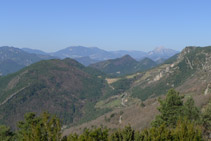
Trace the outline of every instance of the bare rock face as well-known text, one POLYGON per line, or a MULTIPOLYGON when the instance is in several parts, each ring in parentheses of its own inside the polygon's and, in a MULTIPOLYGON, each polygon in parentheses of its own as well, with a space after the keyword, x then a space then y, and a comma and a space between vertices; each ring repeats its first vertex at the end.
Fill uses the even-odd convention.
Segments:
POLYGON ((133 94, 134 95, 140 98, 143 100, 148 99, 146 98, 154 96, 153 97, 157 96, 161 94, 165 94, 167 90, 171 88, 175 88, 181 92, 184 93, 200 94, 204 94, 208 95, 210 93, 209 86, 210 88, 211 78, 211 47, 186 47, 178 56, 173 62, 161 65, 144 73, 145 74, 142 73, 138 80, 136 80, 134 84, 134 88, 132 88, 133 94))
POLYGON ((184 57, 195 49, 197 48, 195 47, 186 47, 186 48, 182 50, 182 51, 179 55, 177 60, 179 61, 180 60, 184 59, 184 57))
POLYGON ((211 84, 208 84, 206 89, 205 90, 204 95, 208 95, 209 92, 210 94, 211 84))

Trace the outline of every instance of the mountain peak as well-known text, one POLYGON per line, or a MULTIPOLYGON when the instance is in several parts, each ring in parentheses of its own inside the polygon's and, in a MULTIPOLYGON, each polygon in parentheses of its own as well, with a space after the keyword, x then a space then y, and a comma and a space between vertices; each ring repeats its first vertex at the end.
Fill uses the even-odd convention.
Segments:
POLYGON ((88 114, 89 111, 85 110, 85 105, 90 104, 95 105, 97 99, 99 99, 103 94, 104 83, 103 78, 97 76, 102 76, 102 73, 94 69, 87 68, 72 59, 59 60, 57 59, 52 59, 38 62, 27 67, 23 69, 12 75, 3 77, 6 79, 0 78, 0 92, 1 96, 0 103, 0 119, 1 123, 4 122, 14 128, 15 128, 17 121, 22 120, 25 113, 29 111, 37 113, 41 113, 43 111, 48 111, 54 114, 57 114, 61 118, 62 118, 65 124, 69 123, 73 123, 84 116, 88 114), (17 111, 18 109, 18 113, 12 111, 17 111), (4 91, 11 91, 7 92, 4 91))
POLYGON ((127 74, 130 74, 135 72, 142 71, 149 69, 157 65, 156 64, 156 63, 151 60, 152 59, 146 58, 139 62, 137 61, 129 55, 125 55, 120 58, 115 59, 111 59, 106 61, 99 62, 91 65, 89 66, 92 67, 104 72, 105 73, 106 73, 113 76, 119 76, 127 74))
POLYGON ((156 47, 153 51, 161 51, 167 49, 165 47, 161 46, 160 47, 156 47))
POLYGON ((125 59, 136 60, 134 59, 129 55, 127 54, 125 55, 120 58, 125 59))
POLYGON ((185 56, 191 52, 192 52, 198 48, 200 49, 201 48, 202 50, 206 48, 207 47, 202 47, 204 48, 200 47, 192 46, 188 46, 184 48, 181 52, 178 57, 178 60, 180 60, 184 58, 185 56))
POLYGON ((153 50, 153 51, 148 52, 148 57, 155 61, 156 61, 162 58, 165 59, 166 59, 178 53, 179 52, 172 49, 169 49, 162 46, 160 47, 158 47, 153 50))

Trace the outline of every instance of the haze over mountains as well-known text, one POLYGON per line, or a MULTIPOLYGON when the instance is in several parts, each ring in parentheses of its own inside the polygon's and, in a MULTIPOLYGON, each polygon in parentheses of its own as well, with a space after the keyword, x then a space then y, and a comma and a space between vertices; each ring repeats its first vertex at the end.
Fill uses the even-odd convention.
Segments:
POLYGON ((148 56, 149 58, 153 58, 153 60, 158 62, 161 63, 168 58, 179 52, 170 49, 160 48, 159 50, 157 49, 149 53, 147 53, 140 51, 106 51, 95 47, 93 48, 84 47, 80 46, 69 47, 58 51, 53 53, 48 53, 38 50, 26 48, 22 48, 22 49, 12 47, 4 46, 5 47, 0 47, 0 75, 6 75, 17 71, 24 67, 41 60, 45 60, 49 59, 58 58, 62 59, 67 58, 71 58, 76 60, 86 66, 102 61, 119 58, 125 55, 129 55, 135 59, 139 61, 144 58, 148 56))
MULTIPOLYGON (((76 60, 81 58, 88 57, 92 60, 97 62, 106 60, 111 59, 119 58, 125 55, 129 55, 133 58, 139 61, 140 60, 146 57, 147 57, 155 61, 159 60, 160 59, 166 59, 170 57, 179 52, 174 50, 165 48, 163 47, 159 47, 154 50, 147 53, 148 52, 138 51, 129 51, 125 50, 113 51, 108 51, 95 47, 91 47, 75 46, 71 46, 73 47, 68 47, 66 48, 53 53, 47 53, 53 56, 63 59, 68 57, 69 58, 77 59, 76 60)), ((26 49, 23 50, 28 51, 30 52, 28 53, 37 53, 39 52, 38 50, 26 49)), ((92 63, 86 63, 88 64, 84 64, 84 65, 88 65, 92 63)), ((43 53, 41 50, 40 52, 43 53)))
POLYGON ((121 0, 66 0, 62 1, 56 0, 1 0, 0 5, 0 102, 0 141, 166 141, 211 141, 211 26, 210 9, 211 1, 187 0, 165 0, 161 1, 137 0, 133 1, 121 0))
POLYGON ((19 70, 24 67, 36 62, 40 61, 41 60, 45 60, 54 58, 56 58, 48 55, 36 54, 28 53, 18 48, 3 46, 5 47, 0 47, 0 75, 7 75, 7 74, 15 72, 19 70))
MULTIPOLYGON (((43 111, 48 111, 57 115, 63 120, 65 125, 73 125, 85 122, 91 126, 88 121, 95 119, 100 121, 104 125, 111 127, 123 126, 128 123, 135 127, 139 124, 139 128, 146 127, 156 114, 156 102, 153 106, 153 102, 147 104, 146 100, 165 94, 168 89, 173 88, 179 91, 184 95, 197 97, 199 105, 206 104, 211 92, 211 80, 209 76, 211 75, 211 47, 206 47, 202 48, 196 47, 186 47, 181 53, 170 58, 163 64, 148 70, 127 75, 123 77, 116 77, 111 78, 101 70, 107 73, 107 68, 112 70, 117 63, 122 71, 124 67, 133 68, 130 70, 135 70, 133 66, 138 66, 139 62, 127 55, 121 58, 108 61, 109 67, 100 67, 101 71, 90 67, 86 67, 72 59, 66 59, 62 60, 56 59, 41 61, 24 68, 17 72, 0 78, 0 122, 11 126, 15 129, 17 120, 23 119, 23 114, 27 112, 33 112, 40 113, 43 111), (109 121, 105 120, 105 116, 98 119, 96 119, 99 115, 104 115, 109 116, 109 121), (139 106, 144 103, 146 109, 139 106), (133 120, 142 116, 141 120, 133 120), (130 63, 133 67, 125 65, 130 63), (120 122, 119 117, 123 117, 120 122)), ((147 59, 141 60, 142 64, 149 64, 153 60, 147 59)))
POLYGON ((121 76, 127 74, 131 74, 140 71, 144 71, 151 68, 156 66, 158 64, 152 60, 148 58, 145 58, 140 61, 137 61, 130 56, 128 55, 126 55, 120 58, 114 59, 112 59, 100 62, 93 64, 92 64, 89 66, 95 68, 112 76, 121 76))

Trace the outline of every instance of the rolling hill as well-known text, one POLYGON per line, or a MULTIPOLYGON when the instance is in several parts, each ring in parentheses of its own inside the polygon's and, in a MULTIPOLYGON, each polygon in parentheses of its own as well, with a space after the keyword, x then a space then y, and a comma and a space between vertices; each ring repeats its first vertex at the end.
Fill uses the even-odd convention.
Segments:
POLYGON ((39 114, 44 111, 48 111, 55 114, 63 120, 63 124, 72 124, 77 123, 95 118, 99 115, 109 110, 108 109, 98 110, 94 108, 95 103, 102 97, 105 91, 106 84, 107 84, 104 78, 104 74, 92 68, 85 67, 76 61, 71 59, 66 59, 64 60, 49 60, 41 61, 37 63, 31 65, 17 72, 0 78, 0 123, 5 123, 13 127, 16 127, 16 122, 24 118, 23 117, 24 113, 29 112, 35 112, 39 114))
POLYGON ((139 62, 134 59, 128 55, 126 55, 120 58, 114 59, 113 59, 96 63, 94 64, 92 64, 89 66, 97 69, 103 72, 104 72, 109 75, 114 76, 120 76, 133 73, 140 71, 144 71, 151 68, 156 66, 157 64, 155 62, 148 58, 144 58, 143 60, 139 61, 139 62))

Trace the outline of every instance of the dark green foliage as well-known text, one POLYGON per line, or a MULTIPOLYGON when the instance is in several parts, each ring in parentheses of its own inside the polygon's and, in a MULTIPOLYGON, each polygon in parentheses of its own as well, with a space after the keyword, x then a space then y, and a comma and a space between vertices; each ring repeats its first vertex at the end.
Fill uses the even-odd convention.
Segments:
POLYGON ((199 109, 195 106, 194 101, 192 97, 188 98, 186 102, 184 104, 184 109, 183 113, 184 111, 184 116, 186 116, 186 118, 192 121, 199 121, 200 119, 200 113, 199 109))
POLYGON ((177 122, 176 126, 173 128, 171 128, 163 124, 157 127, 152 127, 148 129, 143 130, 142 132, 136 131, 129 126, 126 126, 126 127, 122 129, 118 129, 117 131, 110 132, 110 135, 108 131, 108 129, 103 128, 85 129, 83 133, 79 135, 77 134, 71 134, 67 137, 64 138, 64 141, 163 141, 167 140, 172 141, 177 141, 182 140, 187 141, 185 140, 192 141, 202 141, 203 139, 202 135, 201 128, 188 120, 182 120, 177 122))
POLYGON ((183 111, 184 109, 183 104, 183 100, 182 102, 183 97, 179 95, 180 94, 173 89, 170 89, 167 94, 165 100, 159 100, 160 104, 160 108, 159 106, 158 109, 160 113, 160 115, 156 116, 156 120, 151 124, 156 127, 161 125, 164 124, 168 126, 175 126, 176 124, 176 123, 181 116, 183 116, 183 111))
POLYGON ((146 129, 142 131, 140 136, 140 140, 144 141, 147 140, 147 141, 150 140, 148 141, 153 140, 173 140, 173 138, 171 134, 171 129, 170 129, 163 124, 157 127, 153 127, 149 129, 146 129))
POLYGON ((202 124, 204 128, 204 134, 207 134, 205 135, 210 136, 211 132, 211 100, 205 108, 203 112, 202 113, 202 124))
POLYGON ((54 116, 50 116, 48 113, 44 113, 39 117, 38 117, 33 113, 29 113, 24 116, 25 118, 25 120, 18 123, 18 130, 17 134, 18 140, 22 140, 31 141, 37 140, 59 141, 61 138, 61 124, 59 120, 59 119, 54 116))
POLYGON ((135 130, 130 127, 132 126, 126 126, 124 129, 120 130, 117 131, 112 134, 111 135, 110 140, 115 141, 134 141, 135 139, 135 130))
POLYGON ((113 87, 115 92, 113 93, 119 94, 125 91, 130 88, 131 82, 132 84, 132 79, 123 78, 111 84, 113 87))
POLYGON ((90 121, 90 120, 95 119, 100 116, 103 115, 103 114, 108 112, 112 110, 107 108, 103 109, 96 109, 95 107, 95 103, 87 103, 84 107, 84 109, 83 109, 85 113, 83 117, 79 120, 77 124, 79 124, 90 121))
POLYGON ((151 124, 155 127, 161 126, 159 125, 165 124, 166 126, 173 127, 175 126, 177 121, 180 119, 186 118, 186 119, 191 121, 194 122, 199 122, 200 120, 200 113, 197 107, 195 107, 194 102, 194 101, 191 97, 187 99, 185 103, 183 102, 183 98, 185 97, 178 95, 180 94, 173 89, 170 89, 167 94, 165 99, 163 100, 159 99, 160 105, 160 107, 158 107, 159 113, 160 111, 160 115, 157 115, 155 120, 151 124))
POLYGON ((201 129, 200 127, 194 124, 187 120, 180 120, 182 121, 178 121, 175 128, 170 128, 164 124, 161 125, 157 127, 153 127, 149 129, 142 131, 141 134, 140 140, 169 140, 173 141, 174 140, 178 141, 182 140, 186 141, 199 141, 203 140, 201 129))
POLYGON ((110 97, 111 96, 123 93, 124 92, 130 88, 132 83, 134 79, 133 78, 127 79, 129 78, 123 78, 125 77, 121 78, 117 81, 111 84, 111 85, 110 87, 107 83, 105 90, 106 90, 106 92, 102 98, 101 96, 101 99, 105 99, 110 97), (112 85, 112 89, 111 87, 112 85))
POLYGON ((174 63, 177 59, 179 55, 179 54, 180 53, 176 54, 165 61, 164 62, 163 64, 170 64, 174 63))
POLYGON ((152 60, 149 58, 145 58, 141 60, 138 64, 136 68, 138 68, 139 73, 141 71, 145 71, 154 67, 157 66, 157 63, 152 60))
POLYGON ((48 111, 57 115, 62 120, 64 124, 74 124, 77 122, 85 122, 103 114, 104 113, 109 111, 109 109, 95 109, 94 105, 104 94, 107 90, 105 88, 106 82, 104 78, 106 76, 101 72, 92 68, 86 67, 82 65, 76 61, 71 59, 60 60, 56 60, 41 61, 23 69, 16 73, 6 76, 0 78, 0 122, 9 125, 14 129, 16 121, 23 119, 23 115, 28 112, 42 113, 44 111, 48 111), (12 98, 8 100, 6 99, 12 97, 12 98))
POLYGON ((154 85, 154 84, 151 85, 147 87, 143 88, 139 86, 137 86, 133 88, 132 89, 132 96, 135 97, 139 98, 143 101, 144 101, 150 97, 160 96, 161 95, 165 94, 168 90, 169 88, 170 90, 171 86, 166 85, 164 81, 160 81, 159 83, 154 85))
MULTIPOLYGON (((82 134, 76 134, 76 133, 65 136, 61 139, 61 125, 59 120, 55 116, 51 116, 47 113, 43 113, 41 116, 37 116, 33 113, 29 113, 25 115, 25 120, 20 122, 19 121, 17 135, 16 137, 7 127, 1 126, 0 131, 0 136, 4 139, 13 140, 26 140, 28 141, 39 140, 60 141, 58 140, 67 141, 143 141, 147 140, 151 141, 164 140, 178 140, 203 141, 202 130, 201 126, 197 125, 195 121, 198 120, 199 115, 198 111, 199 110, 195 108, 193 99, 189 98, 183 105, 183 97, 179 95, 179 93, 172 89, 170 89, 165 100, 159 100, 161 106, 158 108, 162 115, 158 115, 154 123, 155 126, 144 130, 142 132, 136 131, 130 126, 126 126, 125 128, 114 131, 108 130, 110 129, 100 127, 100 128, 85 129, 82 134), (189 115, 192 113, 194 115, 189 115)), ((203 113, 202 124, 204 127, 205 135, 209 135, 210 127, 210 106, 209 103, 203 113)), ((115 115, 113 114, 111 117, 115 115)))
POLYGON ((93 129, 85 129, 83 133, 84 134, 79 135, 75 134, 71 134, 67 137, 67 141, 107 141, 108 139, 108 129, 104 128, 95 128, 93 129))
MULTIPOLYGON (((67 141, 142 141, 146 141, 168 140, 183 140, 198 141, 202 141, 203 139, 202 135, 201 128, 188 120, 179 120, 174 128, 170 128, 163 124, 157 127, 152 127, 148 129, 143 130, 142 132, 136 131, 129 126, 126 127, 113 132, 105 128, 99 127, 101 128, 84 129, 83 134, 76 134, 76 133, 65 136, 61 139, 60 128, 62 127, 58 126, 52 126, 51 122, 47 123, 47 129, 45 126, 46 120, 41 117, 36 117, 33 114, 29 113, 24 123, 21 123, 21 128, 17 131, 18 137, 14 136, 12 139, 10 134, 6 134, 6 136, 1 136, 4 140, 8 139, 8 141, 13 140, 18 140, 23 141, 21 140, 32 141, 37 140, 60 141, 58 140, 67 141), (52 129, 51 127, 58 129, 58 130, 52 129)), ((9 131, 7 127, 5 132, 9 131)), ((2 131, 1 129, 5 129, 5 127, 0 129, 2 131)), ((13 133, 9 132, 10 133, 13 135, 13 133)))
POLYGON ((175 129, 173 130, 172 131, 173 140, 183 140, 187 141, 185 140, 194 141, 201 141, 203 140, 202 133, 202 129, 197 125, 190 121, 190 120, 185 119, 183 120, 178 121, 175 129))
POLYGON ((145 107, 145 105, 142 101, 140 105, 141 107, 145 107))
POLYGON ((134 59, 128 55, 126 55, 120 58, 107 60, 108 61, 104 61, 89 65, 92 67, 102 71, 111 76, 122 76, 128 74, 134 73, 140 71, 144 71, 151 68, 156 66, 157 64, 155 62, 148 58, 145 58, 139 62, 134 59))
POLYGON ((3 141, 10 141, 14 139, 14 134, 10 129, 10 128, 3 125, 0 125, 0 140, 3 141))

